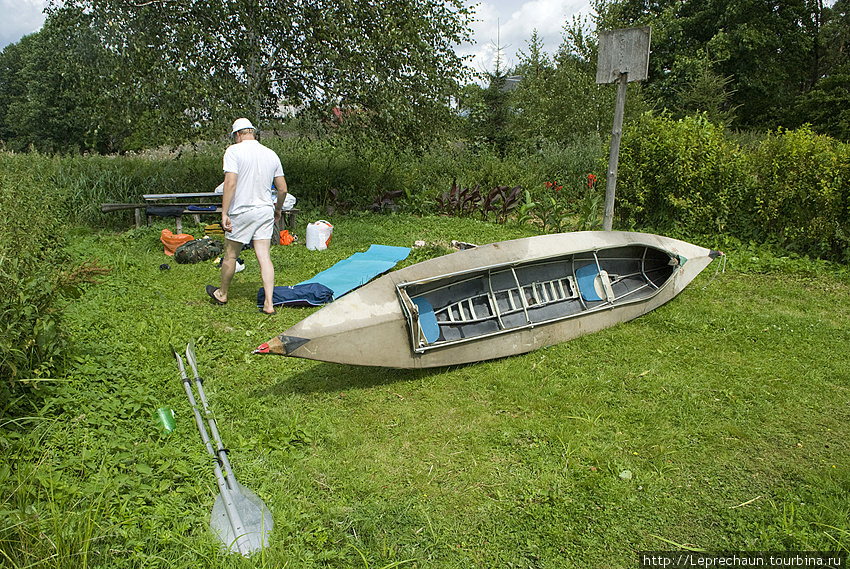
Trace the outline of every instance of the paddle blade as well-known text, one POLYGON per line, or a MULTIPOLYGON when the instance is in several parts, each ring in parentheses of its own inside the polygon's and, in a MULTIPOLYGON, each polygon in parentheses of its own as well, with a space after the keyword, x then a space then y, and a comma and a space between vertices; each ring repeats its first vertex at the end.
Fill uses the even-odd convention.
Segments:
MULTIPOLYGON (((248 541, 248 555, 268 546, 269 538, 274 525, 271 512, 257 495, 237 482, 236 488, 231 491, 232 499, 242 521, 244 534, 248 541)), ((218 494, 211 513, 210 526, 224 546, 232 553, 240 553, 235 540, 240 536, 234 535, 232 526, 228 517, 222 495, 218 494)))

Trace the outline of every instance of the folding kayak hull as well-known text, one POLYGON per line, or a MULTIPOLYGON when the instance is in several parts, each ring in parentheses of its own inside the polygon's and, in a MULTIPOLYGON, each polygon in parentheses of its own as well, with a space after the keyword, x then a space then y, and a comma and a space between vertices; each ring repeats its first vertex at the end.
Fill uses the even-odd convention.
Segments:
POLYGON ((519 354, 563 342, 639 317, 674 298, 720 253, 671 238, 634 232, 579 232, 539 236, 490 244, 450 254, 391 272, 329 304, 264 344, 256 351, 339 363, 397 368, 424 368, 455 365, 519 354))

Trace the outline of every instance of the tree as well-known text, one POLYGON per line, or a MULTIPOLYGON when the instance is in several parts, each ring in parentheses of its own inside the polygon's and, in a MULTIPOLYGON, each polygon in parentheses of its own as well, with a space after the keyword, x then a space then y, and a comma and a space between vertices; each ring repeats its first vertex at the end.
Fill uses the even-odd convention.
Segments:
POLYGON ((513 129, 518 140, 538 142, 551 136, 548 126, 548 113, 552 106, 551 102, 555 95, 551 91, 552 76, 556 73, 555 66, 543 49, 542 41, 535 29, 528 43, 528 53, 518 51, 520 61, 514 73, 521 76, 522 80, 513 93, 512 100, 515 111, 513 129))
POLYGON ((532 36, 528 54, 520 52, 521 60, 515 71, 524 77, 512 95, 512 103, 516 110, 514 125, 519 139, 551 140, 560 143, 569 142, 590 134, 607 134, 610 130, 614 106, 614 90, 595 84, 597 47, 595 35, 589 32, 588 21, 574 17, 563 29, 562 42, 552 62, 541 56, 536 33, 532 36))
MULTIPOLYGON (((90 16, 90 29, 99 36, 100 44, 122 61, 121 73, 114 78, 117 85, 133 85, 134 120, 146 122, 154 127, 173 124, 186 133, 211 128, 224 129, 236 114, 249 116, 261 124, 279 116, 279 106, 307 104, 329 117, 331 107, 342 105, 362 111, 371 134, 398 143, 421 142, 449 116, 448 103, 465 72, 462 59, 454 53, 453 46, 467 39, 470 14, 460 0, 157 0, 54 0, 52 15, 60 13, 58 7, 77 10, 90 16)), ((135 133, 146 126, 135 124, 135 133)))
POLYGON ((87 15, 69 9, 59 18, 49 18, 41 30, 4 49, 0 57, 0 129, 0 138, 13 150, 24 150, 32 146, 39 150, 52 151, 72 148, 91 149, 106 152, 114 150, 122 128, 122 108, 114 106, 116 93, 108 79, 118 66, 117 60, 105 51, 84 23, 87 15))
POLYGON ((849 0, 837 0, 831 8, 824 8, 820 20, 821 24, 818 45, 817 69, 813 88, 800 99, 796 108, 800 123, 810 123, 818 132, 829 135, 844 141, 850 141, 850 16, 848 12, 849 0))
POLYGON ((514 111, 511 105, 511 95, 508 80, 511 71, 503 66, 502 52, 504 48, 497 40, 495 47, 496 57, 493 70, 483 71, 477 77, 487 85, 483 88, 475 83, 464 87, 460 94, 459 105, 469 127, 466 137, 472 139, 475 146, 491 149, 499 156, 504 156, 514 144, 511 127, 514 111))
POLYGON ((686 2, 680 12, 685 36, 704 41, 710 52, 716 54, 719 75, 734 77, 733 104, 737 106, 736 114, 739 126, 756 127, 774 127, 786 123, 789 117, 790 102, 800 95, 809 72, 812 40, 803 26, 807 14, 804 0, 737 0, 730 5, 720 0, 704 0, 704 4, 686 2))
POLYGON ((674 114, 705 110, 722 122, 730 119, 733 126, 763 128, 773 128, 795 122, 797 115, 794 102, 813 86, 813 70, 825 68, 820 62, 817 48, 821 33, 819 0, 661 0, 654 2, 635 0, 614 1, 596 0, 602 25, 607 28, 648 25, 654 29, 649 83, 645 92, 674 114))

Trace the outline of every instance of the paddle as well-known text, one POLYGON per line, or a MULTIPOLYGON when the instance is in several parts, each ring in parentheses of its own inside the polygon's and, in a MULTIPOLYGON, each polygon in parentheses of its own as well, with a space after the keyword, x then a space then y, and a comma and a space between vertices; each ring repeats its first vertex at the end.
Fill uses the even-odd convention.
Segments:
POLYGON ((221 542, 232 552, 247 556, 260 548, 268 546, 268 537, 273 527, 273 520, 269 510, 258 496, 237 482, 227 457, 227 451, 223 446, 213 417, 209 411, 201 379, 198 373, 193 342, 187 346, 186 356, 195 374, 195 380, 208 422, 217 446, 218 451, 214 450, 192 392, 190 380, 187 378, 181 356, 172 348, 177 360, 186 392, 189 398, 202 439, 209 453, 215 460, 214 466, 216 478, 220 492, 216 498, 211 515, 210 526, 221 542), (223 466, 227 474, 221 471, 223 466))
MULTIPOLYGON (((257 495, 237 481, 234 474, 219 434, 214 416, 209 409, 203 385, 203 381, 198 372, 194 348, 194 340, 191 340, 186 349, 186 357, 193 371, 198 392, 214 439, 216 443, 219 462, 224 468, 224 473, 237 510, 243 522, 243 530, 247 536, 249 544, 249 553, 268 546, 268 538, 273 528, 273 520, 271 512, 257 495)), ((224 494, 217 496, 211 516, 211 527, 222 535, 224 543, 231 543, 241 534, 227 524, 228 516, 224 494)))

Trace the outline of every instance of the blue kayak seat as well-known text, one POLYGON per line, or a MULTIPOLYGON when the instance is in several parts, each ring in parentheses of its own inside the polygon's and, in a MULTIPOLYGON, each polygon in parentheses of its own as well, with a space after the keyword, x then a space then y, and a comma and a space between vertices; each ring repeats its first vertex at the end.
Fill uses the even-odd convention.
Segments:
POLYGON ((601 301, 602 299, 596 291, 595 284, 595 280, 599 273, 598 267, 594 264, 589 264, 575 270, 576 280, 582 297, 587 301, 601 301))
POLYGON ((604 300, 597 291, 596 284, 598 278, 603 291, 604 291, 609 302, 614 302, 615 298, 612 290, 611 283, 608 273, 604 270, 600 271, 596 264, 589 264, 575 270, 576 279, 580 292, 585 301, 600 301, 604 300))
POLYGON ((429 301, 422 297, 417 297, 412 299, 413 303, 417 306, 419 314, 419 324, 428 343, 434 343, 439 339, 440 333, 440 329, 433 307, 429 301))

